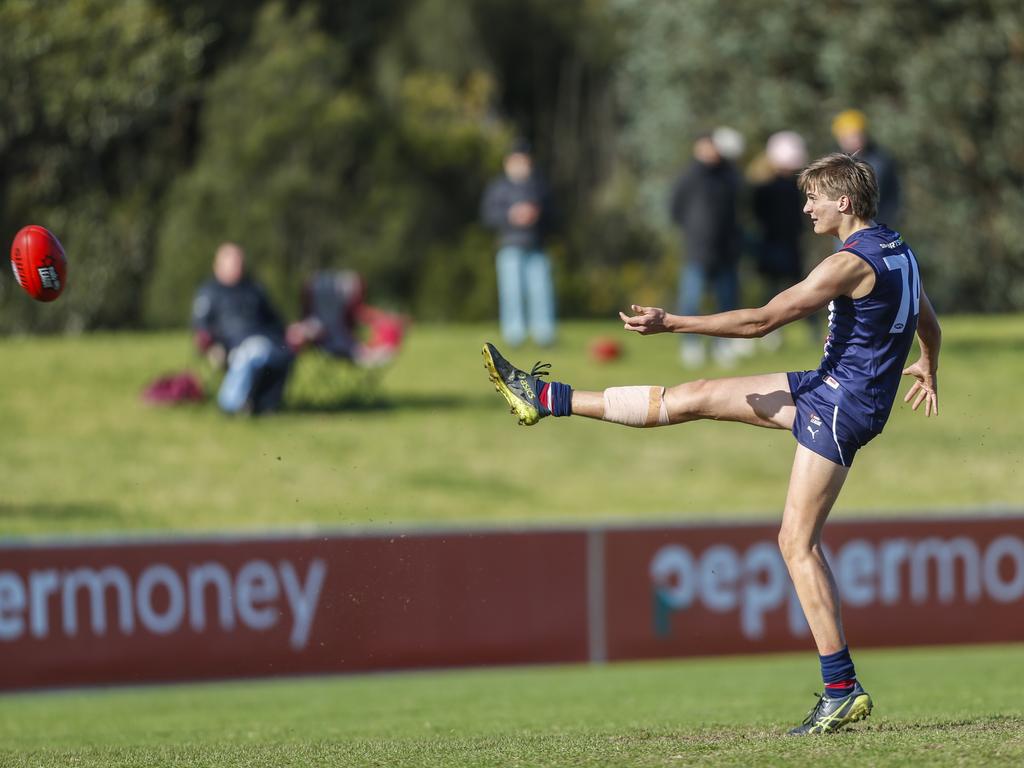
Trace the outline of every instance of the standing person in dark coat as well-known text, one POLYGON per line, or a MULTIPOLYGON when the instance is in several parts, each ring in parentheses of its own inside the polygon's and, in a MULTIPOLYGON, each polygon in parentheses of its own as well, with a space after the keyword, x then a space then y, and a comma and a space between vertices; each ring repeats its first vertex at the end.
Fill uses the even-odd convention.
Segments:
POLYGON ((285 343, 284 326, 262 287, 246 273, 244 250, 236 244, 224 243, 217 250, 213 267, 214 276, 200 287, 193 302, 192 323, 197 347, 216 365, 226 365, 227 369, 217 397, 219 408, 228 413, 246 413, 255 414, 276 410, 282 405, 284 388, 294 355, 285 343))
POLYGON ((861 110, 849 109, 837 114, 832 123, 832 131, 839 147, 843 152, 865 161, 872 167, 878 180, 879 198, 876 220, 896 230, 899 226, 902 210, 902 197, 900 181, 895 161, 889 153, 879 145, 869 134, 867 117, 861 110))
MULTIPOLYGON (((680 274, 678 298, 679 311, 685 315, 699 314, 701 302, 708 283, 713 284, 719 312, 734 310, 738 303, 738 283, 737 266, 740 236, 737 220, 737 203, 740 187, 740 177, 734 165, 722 157, 710 134, 702 134, 696 139, 693 149, 693 161, 677 180, 672 191, 670 209, 671 220, 682 229, 686 262, 680 274)), ((682 343, 682 362, 688 366, 700 365, 705 361, 701 337, 685 334, 682 343)), ((716 361, 722 364, 730 364, 735 356, 729 339, 718 339, 714 347, 716 361)))
POLYGON ((488 185, 481 204, 481 215, 485 224, 498 233, 499 247, 496 260, 499 299, 499 313, 502 337, 513 347, 523 343, 529 334, 539 345, 548 346, 555 341, 555 302, 550 259, 543 249, 543 240, 553 218, 548 186, 535 169, 529 145, 521 140, 514 144, 504 160, 504 173, 488 185))
MULTIPOLYGON (((803 137, 792 131, 782 131, 772 135, 767 142, 765 156, 772 174, 770 179, 754 186, 752 193, 752 206, 758 232, 757 266, 765 285, 765 301, 804 278, 801 238, 806 230, 806 220, 801 210, 804 199, 797 182, 797 175, 807 163, 807 151, 803 137)), ((781 337, 777 330, 763 339, 764 346, 777 349, 781 344, 781 337)), ((817 328, 812 314, 807 319, 812 328, 817 328)))

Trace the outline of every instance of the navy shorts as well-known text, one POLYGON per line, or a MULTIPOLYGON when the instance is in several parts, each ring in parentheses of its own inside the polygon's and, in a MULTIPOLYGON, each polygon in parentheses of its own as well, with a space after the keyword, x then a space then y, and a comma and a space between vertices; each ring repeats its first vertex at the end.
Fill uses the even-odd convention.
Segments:
POLYGON ((799 444, 835 463, 847 467, 851 466, 856 452, 879 433, 864 425, 858 416, 861 411, 852 403, 844 404, 842 386, 829 375, 822 376, 818 371, 787 372, 791 394, 797 410, 792 430, 799 444))

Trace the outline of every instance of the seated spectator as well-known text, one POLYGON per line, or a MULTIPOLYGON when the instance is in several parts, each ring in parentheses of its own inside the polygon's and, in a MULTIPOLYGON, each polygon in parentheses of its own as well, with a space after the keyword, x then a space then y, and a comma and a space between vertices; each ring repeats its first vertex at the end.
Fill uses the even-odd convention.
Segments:
POLYGON ((303 318, 288 326, 286 333, 287 343, 296 354, 311 345, 333 357, 348 360, 358 366, 367 368, 381 366, 391 361, 399 350, 405 331, 406 321, 404 317, 365 304, 365 286, 359 274, 349 270, 316 272, 306 283, 302 298, 303 318))
POLYGON ((225 242, 217 250, 213 266, 214 276, 199 288, 193 304, 192 323, 197 346, 217 368, 226 366, 226 372, 217 397, 218 404, 224 412, 257 414, 277 410, 282 404, 285 384, 294 358, 285 341, 283 325, 262 287, 246 273, 244 252, 240 246, 225 242))

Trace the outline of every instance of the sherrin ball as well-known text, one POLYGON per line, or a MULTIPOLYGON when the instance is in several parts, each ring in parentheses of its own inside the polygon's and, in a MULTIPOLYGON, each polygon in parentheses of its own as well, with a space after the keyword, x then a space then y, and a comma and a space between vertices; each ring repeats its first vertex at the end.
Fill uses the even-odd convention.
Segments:
POLYGON ((11 264, 14 275, 21 288, 33 299, 43 302, 49 302, 58 298, 66 287, 67 261, 63 247, 57 238, 43 226, 29 225, 24 227, 16 234, 11 247, 11 264))

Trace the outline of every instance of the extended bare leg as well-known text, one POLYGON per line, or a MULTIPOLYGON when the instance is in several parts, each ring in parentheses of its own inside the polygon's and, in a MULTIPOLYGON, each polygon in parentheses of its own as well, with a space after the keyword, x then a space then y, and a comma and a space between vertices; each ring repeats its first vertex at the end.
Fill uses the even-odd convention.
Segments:
POLYGON ((576 415, 619 423, 630 423, 622 417, 618 404, 608 396, 616 390, 638 390, 623 394, 637 398, 645 398, 642 403, 638 401, 635 409, 641 426, 659 426, 657 415, 663 400, 668 423, 675 424, 701 419, 710 419, 739 422, 768 428, 791 429, 795 415, 795 409, 785 373, 775 373, 755 376, 691 381, 665 389, 659 388, 615 388, 601 392, 575 390, 572 395, 572 412, 576 415), (645 419, 647 413, 651 413, 651 418, 645 419))

